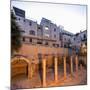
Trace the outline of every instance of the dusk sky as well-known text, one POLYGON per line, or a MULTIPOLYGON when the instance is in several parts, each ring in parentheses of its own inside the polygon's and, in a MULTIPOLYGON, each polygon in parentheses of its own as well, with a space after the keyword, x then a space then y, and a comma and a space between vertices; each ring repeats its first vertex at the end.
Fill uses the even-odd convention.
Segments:
POLYGON ((36 20, 39 24, 42 18, 43 17, 48 19, 51 20, 51 21, 59 26, 60 25, 64 26, 64 29, 70 32, 75 33, 80 32, 80 30, 82 31, 86 30, 86 6, 84 5, 78 5, 62 4, 58 4, 42 3, 28 2, 24 2, 12 1, 11 4, 11 6, 16 6, 18 8, 25 10, 26 14, 26 18, 36 20))

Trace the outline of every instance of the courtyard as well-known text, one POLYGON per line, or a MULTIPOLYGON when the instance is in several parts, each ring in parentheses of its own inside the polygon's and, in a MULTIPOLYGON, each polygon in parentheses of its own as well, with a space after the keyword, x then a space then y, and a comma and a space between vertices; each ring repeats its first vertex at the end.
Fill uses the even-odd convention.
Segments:
MULTIPOLYGON (((80 63, 79 65, 79 62, 75 62, 79 60, 73 58, 69 60, 70 62, 69 63, 67 58, 65 60, 65 58, 55 60, 54 58, 54 60, 55 62, 52 62, 52 64, 48 63, 47 61, 51 59, 49 57, 46 62, 46 66, 45 63, 42 61, 40 65, 40 61, 37 65, 33 64, 33 66, 32 64, 33 70, 32 74, 33 73, 32 75, 30 71, 31 78, 30 76, 28 79, 28 73, 29 73, 26 69, 26 74, 25 72, 21 73, 20 72, 11 79, 11 84, 12 90, 19 89, 27 89, 34 88, 49 87, 67 86, 80 85, 86 85, 87 83, 87 71, 85 65, 84 65, 80 63), (58 61, 58 63, 55 61, 59 60, 58 61), (75 64, 78 63, 78 65, 75 64), (73 59, 73 62, 70 61, 72 61, 73 59), (66 63, 65 61, 66 60, 66 63)), ((17 68, 19 69, 18 66, 17 68)), ((80 59, 79 57, 78 59, 80 59)), ((20 66, 20 63, 19 64, 20 66)))

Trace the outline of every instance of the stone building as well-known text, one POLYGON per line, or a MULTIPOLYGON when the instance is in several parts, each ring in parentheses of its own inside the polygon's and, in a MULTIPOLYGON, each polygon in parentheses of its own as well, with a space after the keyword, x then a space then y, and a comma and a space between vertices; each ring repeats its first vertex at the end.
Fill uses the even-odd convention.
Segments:
MULTIPOLYGON (((57 25, 53 23, 49 20, 45 18, 42 18, 40 25, 43 27, 43 37, 46 38, 53 40, 55 40, 51 42, 52 44, 52 46, 57 47, 61 47, 61 42, 59 34, 60 36, 60 30, 57 25)), ((49 42, 48 41, 48 43, 49 43, 49 42)))
POLYGON ((87 30, 83 30, 85 31, 81 31, 80 33, 76 33, 72 38, 71 40, 72 44, 72 47, 76 47, 80 49, 81 45, 83 47, 87 47, 87 30))
MULTIPOLYGON (((58 26, 51 21, 45 18, 42 18, 41 22, 39 25, 36 21, 30 20, 25 18, 25 11, 17 8, 15 7, 13 7, 13 11, 15 16, 16 16, 16 21, 21 29, 22 37, 21 36, 22 44, 22 48, 21 46, 20 50, 16 56, 16 57, 11 60, 11 76, 13 77, 20 74, 24 74, 26 75, 28 79, 30 79, 35 76, 35 77, 39 77, 37 75, 42 72, 42 75, 44 76, 41 77, 43 81, 42 83, 43 87, 45 87, 47 83, 45 82, 47 81, 46 74, 48 72, 52 69, 54 72, 55 84, 58 80, 58 68, 61 68, 57 66, 59 66, 63 65, 63 66, 64 79, 66 79, 67 73, 67 58, 69 54, 68 53, 68 49, 70 45, 72 46, 76 46, 78 44, 78 40, 80 40, 81 43, 85 43, 86 41, 86 31, 81 33, 77 35, 77 34, 75 35, 65 30, 64 31, 64 27, 60 25, 61 26, 58 26)), ((73 65, 72 59, 73 61, 71 53, 70 56, 70 60, 69 58, 70 64, 71 76, 73 73, 73 65)), ((76 67, 75 67, 78 73, 78 60, 77 56, 75 60, 76 64, 75 63, 76 67)), ((61 72, 60 73, 61 75, 61 72)))
POLYGON ((25 11, 15 7, 13 7, 13 11, 16 17, 16 21, 21 29, 22 37, 22 42, 25 43, 33 44, 37 44, 53 47, 65 47, 66 45, 69 41, 69 40, 73 34, 64 30, 64 27, 60 25, 61 26, 58 26, 51 21, 45 18, 42 18, 41 23, 40 21, 40 26, 36 21, 30 20, 25 18, 25 11))
POLYGON ((69 32, 65 30, 63 30, 62 33, 62 46, 66 48, 70 48, 69 47, 71 43, 71 38, 72 38, 74 34, 69 32))
POLYGON ((53 47, 57 48, 58 47, 62 47, 67 48, 72 47, 76 47, 80 49, 81 45, 85 46, 87 43, 87 32, 86 30, 82 32, 74 34, 65 30, 64 31, 64 27, 60 25, 58 26, 50 20, 46 19, 47 18, 42 18, 40 24, 37 23, 37 21, 33 21, 33 20, 26 19, 25 15, 25 11, 21 9, 14 7, 13 6, 13 10, 15 17, 16 15, 16 21, 21 29, 22 37, 22 42, 25 43, 35 45, 39 45, 53 47))

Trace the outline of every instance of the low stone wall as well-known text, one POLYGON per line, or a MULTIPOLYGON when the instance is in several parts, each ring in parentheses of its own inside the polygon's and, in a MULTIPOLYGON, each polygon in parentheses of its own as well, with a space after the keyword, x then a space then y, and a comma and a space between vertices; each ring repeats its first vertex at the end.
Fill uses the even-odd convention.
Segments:
POLYGON ((26 55, 26 56, 35 57, 36 55, 36 58, 38 54, 57 54, 64 55, 68 55, 68 49, 64 48, 58 48, 46 46, 36 45, 27 44, 23 44, 19 52, 19 54, 26 55))

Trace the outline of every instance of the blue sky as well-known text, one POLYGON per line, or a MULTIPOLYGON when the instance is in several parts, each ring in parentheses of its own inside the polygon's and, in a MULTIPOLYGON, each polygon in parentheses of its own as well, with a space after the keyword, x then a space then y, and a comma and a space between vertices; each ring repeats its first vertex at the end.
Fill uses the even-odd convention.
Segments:
POLYGON ((50 20, 54 23, 58 25, 58 26, 60 25, 64 26, 64 29, 73 33, 81 32, 79 31, 82 30, 86 30, 86 6, 84 5, 78 5, 62 4, 53 4, 47 3, 49 4, 45 3, 41 3, 29 2, 24 2, 12 1, 11 5, 14 6, 15 6, 26 11, 26 18, 30 19, 37 20, 38 23, 40 23, 42 17, 44 17, 50 20))

